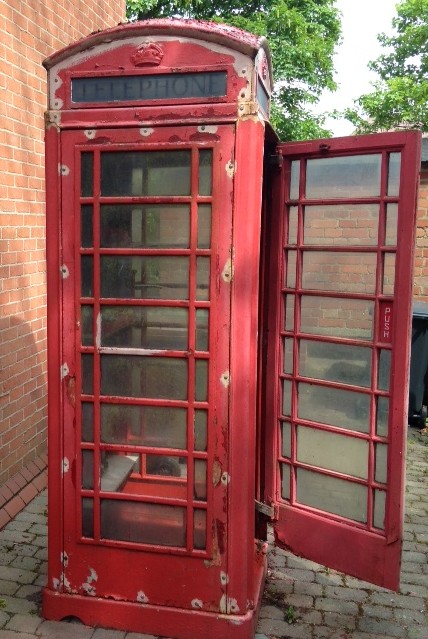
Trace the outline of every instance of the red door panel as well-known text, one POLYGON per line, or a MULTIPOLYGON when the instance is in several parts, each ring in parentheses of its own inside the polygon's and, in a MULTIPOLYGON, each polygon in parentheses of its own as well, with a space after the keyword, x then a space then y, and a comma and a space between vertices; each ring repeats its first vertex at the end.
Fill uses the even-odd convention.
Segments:
POLYGON ((266 356, 265 423, 266 458, 265 501, 278 506, 279 518, 274 524, 276 543, 304 557, 391 589, 398 589, 401 546, 405 436, 407 425, 409 339, 417 181, 419 166, 419 133, 409 132, 279 145, 278 153, 283 157, 283 170, 273 177, 271 216, 268 226, 267 308, 265 327, 266 356))

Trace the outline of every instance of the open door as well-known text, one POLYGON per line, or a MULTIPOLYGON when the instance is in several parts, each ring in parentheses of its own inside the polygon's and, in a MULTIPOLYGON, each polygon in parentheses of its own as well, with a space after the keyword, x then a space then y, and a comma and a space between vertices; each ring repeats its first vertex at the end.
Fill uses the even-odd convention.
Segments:
POLYGON ((296 554, 373 583, 398 590, 400 568, 406 431, 407 427, 409 338, 411 318, 412 276, 417 184, 420 165, 419 132, 403 132, 278 145, 280 168, 272 178, 271 209, 267 233, 267 256, 264 298, 265 388, 263 395, 265 456, 264 501, 273 507, 276 543, 296 554))

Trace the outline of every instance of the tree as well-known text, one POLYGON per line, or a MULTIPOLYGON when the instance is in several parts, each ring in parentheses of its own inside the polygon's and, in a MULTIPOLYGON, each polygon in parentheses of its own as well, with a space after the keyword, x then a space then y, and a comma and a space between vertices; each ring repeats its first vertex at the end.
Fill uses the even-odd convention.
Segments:
POLYGON ((417 128, 428 132, 428 0, 401 0, 396 7, 397 15, 391 22, 395 32, 391 37, 384 34, 378 36, 379 43, 389 51, 369 64, 370 68, 379 74, 380 80, 373 84, 374 90, 358 98, 353 107, 346 110, 344 114, 355 126, 358 133, 397 129, 417 128))
POLYGON ((272 121, 280 137, 285 140, 294 140, 328 136, 330 132, 324 128, 324 116, 311 114, 310 107, 318 102, 322 89, 334 90, 336 85, 333 79, 333 53, 340 36, 340 21, 334 0, 127 0, 127 14, 129 19, 144 19, 175 16, 224 22, 267 38, 272 51, 275 85, 272 113, 272 121))

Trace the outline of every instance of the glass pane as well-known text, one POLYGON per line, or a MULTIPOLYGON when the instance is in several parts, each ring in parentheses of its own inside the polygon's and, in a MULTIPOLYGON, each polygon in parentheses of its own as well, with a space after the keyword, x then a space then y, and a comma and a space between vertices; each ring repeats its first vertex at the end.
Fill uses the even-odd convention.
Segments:
POLYGON ((82 536, 89 538, 93 538, 94 534, 93 517, 93 499, 87 498, 82 498, 82 536))
POLYGON ((194 541, 193 541, 195 549, 205 549, 206 545, 206 530, 207 526, 206 519, 207 521, 206 511, 201 509, 195 509, 194 512, 194 541))
POLYGON ((112 152, 102 152, 101 157, 101 195, 106 196, 129 196, 133 195, 152 196, 190 195, 191 159, 191 150, 170 150, 168 151, 112 152))
POLYGON ((375 253, 331 252, 326 251, 305 251, 303 256, 302 283, 303 288, 319 290, 374 294, 375 289, 377 257, 375 253))
POLYGON ((93 247, 93 205, 82 205, 81 210, 81 248, 89 248, 93 247))
POLYGON ((83 489, 93 490, 94 486, 93 476, 94 472, 94 455, 93 451, 89 450, 82 450, 82 472, 81 483, 83 489))
POLYGON ((373 301, 313 296, 301 296, 301 331, 310 334, 324 336, 369 340, 373 339, 373 324, 374 306, 373 301))
POLYGON ((187 444, 187 409, 176 408, 111 404, 101 404, 101 439, 102 443, 123 444, 130 444, 134 446, 147 446, 177 449, 185 449, 187 444))
POLYGON ((93 395, 93 354, 81 354, 81 364, 82 372, 81 370, 82 380, 82 394, 93 395))
POLYGON ((299 183, 300 165, 300 161, 293 161, 291 164, 290 187, 290 199, 298 199, 299 195, 299 183))
POLYGON ((183 400, 187 399, 187 361, 180 359, 154 357, 101 355, 101 394, 108 396, 137 397, 164 399, 174 399, 183 400))
POLYGON ((81 293, 82 297, 93 297, 93 256, 81 256, 81 293))
POLYGON ((369 433, 369 419, 370 395, 346 390, 320 386, 313 384, 300 383, 298 398, 298 417, 304 419, 364 433, 369 433))
POLYGON ((297 244, 298 220, 298 206, 292 206, 289 208, 288 225, 288 244, 293 245, 297 244))
POLYGON ((292 383, 287 380, 283 380, 283 402, 282 409, 283 415, 287 416, 291 416, 291 395, 292 383))
POLYGON ((189 296, 188 286, 189 264, 188 257, 130 256, 101 256, 101 296, 108 298, 155 299, 187 300, 189 296))
POLYGON ((360 478, 367 479, 368 475, 368 442, 363 440, 313 428, 298 426, 297 431, 297 458, 300 462, 360 478))
POLYGON ((94 438, 93 433, 94 409, 93 404, 88 402, 83 402, 81 405, 82 414, 81 417, 82 426, 81 424, 81 437, 83 442, 93 442, 94 438))
POLYGON ((286 287, 290 288, 294 288, 296 285, 296 269, 297 251, 293 250, 287 250, 286 277, 286 287))
POLYGON ((82 345, 91 346, 93 345, 93 305, 81 305, 81 341, 82 345))
POLYGON ((194 461, 194 499, 205 501, 207 498, 207 462, 204 460, 198 460, 200 459, 194 461))
POLYGON ((384 530, 385 526, 385 513, 386 495, 386 491, 376 490, 374 492, 374 502, 373 525, 375 527, 384 530))
POLYGON ((304 218, 304 243, 320 245, 351 245, 356 246, 377 244, 378 226, 378 212, 379 208, 377 204, 347 204, 345 205, 328 205, 306 206, 304 218))
POLYGON ((306 182, 306 195, 307 199, 326 198, 348 198, 380 196, 381 155, 367 155, 313 159, 307 161, 306 182))
POLYGON ((188 350, 188 310, 184 308, 121 306, 101 306, 101 346, 109 346, 152 349, 188 350))
MULTIPOLYGON (((151 475, 167 477, 176 477, 187 478, 187 460, 173 456, 155 455, 146 455, 146 472, 151 475)), ((167 493, 172 496, 179 496, 175 488, 175 484, 170 484, 171 490, 167 493)), ((180 490, 180 496, 184 497, 184 491, 180 490)), ((161 492, 165 497, 165 490, 161 492)))
POLYGON ((208 343, 208 329, 209 311, 206 309, 196 309, 196 350, 201 351, 208 351, 209 346, 208 343))
POLYGON ((292 374, 293 370, 293 345, 294 341, 293 338, 284 338, 284 353, 283 366, 284 372, 288 374, 292 374))
POLYGON ((93 152, 82 152, 81 155, 81 197, 91 197, 93 193, 93 152))
POLYGON ((291 424, 288 422, 282 422, 282 448, 281 453, 282 457, 291 458, 291 424))
POLYGON ((197 257, 196 290, 196 299, 200 301, 204 301, 209 300, 209 290, 210 268, 210 257, 197 257))
POLYGON ((212 149, 200 149, 199 152, 199 187, 198 191, 200 195, 210 196, 212 192, 212 149))
POLYGON ((388 447, 386 444, 376 443, 375 446, 375 456, 376 460, 375 462, 376 466, 375 475, 375 481, 381 483, 387 483, 387 455, 388 447))
POLYGON ((397 234, 398 212, 398 204, 388 203, 386 210, 386 220, 385 241, 385 245, 390 246, 397 246, 397 234))
POLYGON ((355 483, 299 468, 297 471, 297 501, 302 504, 335 514, 350 519, 360 522, 366 523, 367 519, 367 489, 365 486, 355 483))
POLYGON ((390 383, 391 357, 391 351, 382 349, 379 356, 378 384, 378 389, 381 390, 388 391, 390 383))
POLYGON ((387 194, 390 196, 399 196, 400 179, 401 157, 401 153, 391 153, 389 156, 388 186, 387 194))
POLYGON ((322 342, 305 340, 301 340, 299 351, 299 374, 303 376, 366 387, 371 387, 371 349, 357 346, 322 342))
POLYGON ((194 450, 199 451, 207 451, 207 412, 202 410, 195 410, 194 419, 194 450))
POLYGON ((388 437, 388 426, 389 404, 389 399, 385 397, 377 397, 377 411, 376 434, 380 437, 388 437))
POLYGON ((101 538, 142 543, 160 545, 184 547, 186 542, 186 508, 165 505, 144 503, 133 501, 103 499, 101 503, 101 538))
POLYGON ((290 465, 282 463, 284 464, 280 464, 281 478, 281 498, 285 500, 290 500, 290 465))
POLYGON ((195 401, 207 401, 208 397, 208 360, 201 360, 199 359, 195 361, 195 401))
POLYGON ((285 330, 290 331, 294 329, 294 317, 295 295, 285 295, 285 330))
POLYGON ((384 256, 384 264, 383 285, 382 292, 386 295, 394 295, 395 275, 395 254, 391 253, 386 253, 384 256))
POLYGON ((211 204, 200 204, 198 207, 198 228, 197 247, 200 249, 205 249, 210 248, 211 244, 211 204))

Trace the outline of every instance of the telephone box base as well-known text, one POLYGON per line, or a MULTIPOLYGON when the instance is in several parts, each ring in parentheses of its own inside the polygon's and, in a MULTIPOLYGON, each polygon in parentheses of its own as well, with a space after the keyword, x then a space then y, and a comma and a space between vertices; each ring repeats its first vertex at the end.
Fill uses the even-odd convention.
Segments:
POLYGON ((93 597, 58 592, 45 587, 43 593, 43 616, 50 620, 60 621, 66 618, 75 617, 87 626, 111 628, 120 630, 150 634, 177 639, 219 639, 252 639, 255 632, 266 573, 266 558, 263 563, 256 566, 257 570, 254 596, 255 608, 244 615, 232 615, 151 605, 93 597))

